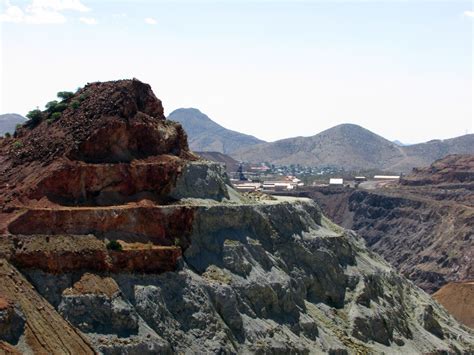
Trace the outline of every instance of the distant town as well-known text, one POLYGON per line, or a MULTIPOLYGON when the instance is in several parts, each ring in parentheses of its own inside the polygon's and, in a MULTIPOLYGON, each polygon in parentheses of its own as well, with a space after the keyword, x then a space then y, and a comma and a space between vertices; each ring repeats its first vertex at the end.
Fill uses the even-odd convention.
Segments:
POLYGON ((298 193, 303 191, 310 186, 325 187, 325 186, 352 187, 358 187, 361 183, 365 187, 369 187, 375 184, 399 180, 400 175, 393 174, 377 171, 347 171, 339 167, 310 167, 298 165, 278 165, 264 163, 255 165, 245 164, 240 164, 236 171, 229 172, 231 182, 238 191, 245 192, 259 191, 267 193, 298 193))

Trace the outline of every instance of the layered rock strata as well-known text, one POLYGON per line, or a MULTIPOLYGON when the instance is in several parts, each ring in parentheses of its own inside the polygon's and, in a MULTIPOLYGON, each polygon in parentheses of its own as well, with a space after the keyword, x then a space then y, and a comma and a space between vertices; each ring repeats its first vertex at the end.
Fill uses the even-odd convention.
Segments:
POLYGON ((56 122, 42 121, 21 130, 14 141, 8 139, 0 142, 2 170, 0 229, 0 349, 29 353, 73 354, 240 353, 319 353, 342 354, 371 353, 465 353, 473 351, 474 334, 456 321, 426 294, 401 276, 378 256, 368 251, 361 239, 324 218, 312 200, 284 198, 258 202, 234 192, 219 166, 200 161, 188 150, 184 132, 178 125, 164 120, 161 105, 148 86, 134 79, 116 82, 90 84, 68 100, 78 100, 80 105, 69 106, 56 122), (50 140, 43 139, 50 130, 50 140))

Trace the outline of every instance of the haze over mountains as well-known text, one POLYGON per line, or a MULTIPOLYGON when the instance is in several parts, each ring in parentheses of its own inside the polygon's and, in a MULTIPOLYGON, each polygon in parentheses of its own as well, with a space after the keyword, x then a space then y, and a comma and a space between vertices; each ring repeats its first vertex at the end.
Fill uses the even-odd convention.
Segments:
POLYGON ((214 151, 231 155, 235 159, 254 163, 263 162, 288 165, 293 164, 299 164, 309 166, 334 166, 357 170, 374 169, 398 172, 409 172, 413 167, 426 166, 435 160, 450 154, 474 154, 474 135, 470 134, 446 140, 434 140, 424 143, 403 146, 396 142, 392 142, 362 127, 352 124, 341 124, 309 137, 299 137, 283 139, 273 142, 264 142, 251 136, 228 130, 212 121, 209 117, 203 114, 198 109, 179 109, 170 114, 167 118, 180 122, 188 134, 191 149, 198 151, 214 151))

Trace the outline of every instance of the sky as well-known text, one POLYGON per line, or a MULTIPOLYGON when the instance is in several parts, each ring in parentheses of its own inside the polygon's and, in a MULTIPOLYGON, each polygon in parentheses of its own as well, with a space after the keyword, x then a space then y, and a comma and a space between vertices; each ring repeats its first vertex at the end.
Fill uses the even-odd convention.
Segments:
POLYGON ((427 1, 421 0, 363 1, 316 0, 299 1, 269 0, 175 1, 39 0, 0 0, 0 80, 0 113, 25 113, 54 99, 58 91, 73 91, 89 82, 121 79, 135 77, 150 84, 157 97, 162 100, 166 114, 180 107, 195 107, 225 127, 269 141, 296 136, 310 136, 341 123, 358 124, 388 139, 410 143, 449 138, 474 132, 473 66, 474 10, 472 1, 427 1))

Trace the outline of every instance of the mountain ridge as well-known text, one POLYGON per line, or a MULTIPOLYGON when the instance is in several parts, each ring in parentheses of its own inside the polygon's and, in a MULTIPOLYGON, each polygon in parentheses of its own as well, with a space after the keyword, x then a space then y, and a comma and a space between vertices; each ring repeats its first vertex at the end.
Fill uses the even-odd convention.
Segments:
POLYGON ((188 134, 188 140, 190 148, 194 151, 215 151, 227 154, 243 146, 252 145, 265 142, 253 136, 228 129, 220 125, 196 108, 179 108, 170 113, 167 118, 180 123, 188 134))
POLYGON ((432 140, 428 142, 415 144, 407 146, 400 146, 365 128, 354 124, 340 124, 312 136, 288 138, 269 143, 263 143, 247 148, 242 148, 231 154, 235 159, 256 163, 266 161, 273 163, 286 165, 291 164, 298 164, 312 166, 324 166, 328 165, 340 167, 349 170, 376 169, 397 172, 409 172, 413 167, 426 166, 433 161, 450 154, 474 154, 474 138, 473 134, 443 140, 432 140))

